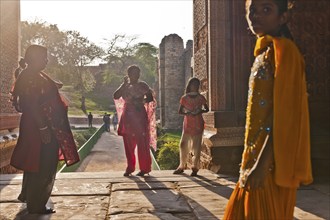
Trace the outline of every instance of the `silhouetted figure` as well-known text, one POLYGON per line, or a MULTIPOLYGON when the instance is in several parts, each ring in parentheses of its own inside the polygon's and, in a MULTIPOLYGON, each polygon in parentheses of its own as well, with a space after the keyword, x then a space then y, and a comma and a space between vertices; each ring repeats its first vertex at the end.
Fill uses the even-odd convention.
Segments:
POLYGON ((103 121, 105 125, 105 130, 108 132, 110 132, 110 114, 104 113, 103 120, 103 121))
POLYGON ((93 116, 91 112, 89 112, 88 117, 88 125, 90 128, 94 126, 92 124, 93 122, 93 116))
POLYGON ((114 131, 117 131, 118 117, 117 113, 116 111, 112 117, 112 122, 114 131))
MULTIPOLYGON (((154 100, 152 91, 148 84, 142 81, 139 81, 140 73, 140 67, 133 65, 127 69, 128 76, 125 77, 123 83, 114 93, 114 97, 116 106, 121 99, 124 103, 124 107, 119 122, 118 135, 124 136, 123 137, 127 162, 127 167, 124 176, 129 176, 135 169, 135 154, 134 152, 137 145, 138 157, 140 172, 136 175, 143 176, 151 171, 150 141, 150 130, 152 127, 148 118, 148 114, 145 105, 152 104, 154 100)), ((118 112, 119 107, 117 109, 118 112)))
POLYGON ((47 74, 41 71, 46 67, 48 61, 46 48, 38 45, 32 45, 27 48, 24 59, 28 67, 19 73, 13 88, 11 100, 17 111, 22 112, 20 124, 18 141, 11 158, 11 165, 16 168, 24 171, 22 185, 22 189, 18 199, 23 202, 27 202, 27 208, 29 213, 46 214, 55 213, 53 209, 46 207, 46 204, 51 194, 53 187, 59 159, 64 159, 67 165, 71 165, 79 161, 79 157, 70 127, 67 115, 67 107, 60 95, 58 89, 62 87, 62 84, 54 81, 47 74))

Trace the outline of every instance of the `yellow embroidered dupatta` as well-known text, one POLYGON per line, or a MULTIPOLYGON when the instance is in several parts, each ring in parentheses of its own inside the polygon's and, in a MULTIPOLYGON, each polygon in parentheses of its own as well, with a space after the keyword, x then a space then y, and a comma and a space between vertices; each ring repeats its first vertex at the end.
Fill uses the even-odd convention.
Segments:
MULTIPOLYGON (((297 187, 301 184, 308 184, 313 181, 310 154, 310 136, 309 119, 308 102, 305 75, 305 64, 303 58, 295 44, 291 40, 284 38, 272 38, 275 54, 275 69, 274 92, 274 107, 273 130, 274 157, 275 161, 275 180, 276 184, 285 187, 297 187)), ((256 47, 260 46, 257 43, 256 47)))

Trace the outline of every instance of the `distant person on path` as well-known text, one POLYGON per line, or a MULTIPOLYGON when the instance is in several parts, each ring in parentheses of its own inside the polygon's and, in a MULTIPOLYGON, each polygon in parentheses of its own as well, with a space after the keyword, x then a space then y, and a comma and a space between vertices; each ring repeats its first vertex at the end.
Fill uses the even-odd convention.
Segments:
POLYGON ((311 169, 309 117, 305 73, 305 66, 303 57, 293 41, 287 25, 288 19, 288 0, 246 0, 246 6, 247 18, 250 30, 257 36, 254 52, 255 60, 251 70, 247 105, 245 138, 239 180, 228 202, 224 216, 224 220, 241 219, 271 219, 292 220, 296 201, 296 190, 302 184, 309 184, 313 181, 311 169))
POLYGON ((200 81, 198 78, 192 77, 188 82, 185 91, 185 95, 181 97, 180 101, 179 114, 184 115, 183 130, 180 142, 180 162, 179 167, 172 174, 179 174, 183 173, 187 163, 189 153, 191 150, 193 154, 192 163, 192 171, 191 176, 197 176, 198 170, 199 170, 201 149, 202 139, 204 128, 204 122, 202 114, 208 112, 209 110, 205 97, 199 93, 200 81))
POLYGON ((105 130, 108 132, 110 132, 110 114, 108 114, 105 112, 103 117, 103 121, 105 125, 105 130))
POLYGON ((88 117, 88 125, 91 129, 93 127, 92 122, 93 124, 93 116, 91 112, 89 112, 88 117))
POLYGON ((112 118, 112 122, 114 130, 115 131, 117 131, 118 117, 117 112, 115 112, 112 118))
POLYGON ((136 161, 134 152, 137 145, 138 148, 138 158, 140 170, 136 176, 143 176, 151 171, 151 165, 150 146, 155 146, 156 133, 155 118, 154 111, 155 113, 155 102, 151 88, 144 82, 139 80, 140 74, 140 67, 133 65, 127 69, 128 76, 124 76, 124 81, 120 87, 115 91, 113 97, 114 97, 117 110, 120 120, 119 119, 118 135, 124 136, 123 137, 127 162, 127 167, 124 176, 128 176, 135 171, 135 163, 136 161))
POLYGON ((51 194, 53 187, 59 159, 65 159, 67 165, 72 165, 79 161, 79 157, 70 127, 67 115, 67 106, 60 95, 58 89, 62 87, 62 84, 54 81, 47 74, 41 71, 46 67, 48 61, 46 48, 38 45, 32 45, 27 48, 24 59, 27 66, 18 76, 11 92, 12 96, 11 100, 16 110, 22 113, 20 123, 18 140, 11 159, 11 165, 19 169, 24 171, 23 178, 22 189, 18 199, 22 202, 26 202, 27 206, 28 212, 32 214, 48 214, 56 212, 51 208, 45 206, 51 194))

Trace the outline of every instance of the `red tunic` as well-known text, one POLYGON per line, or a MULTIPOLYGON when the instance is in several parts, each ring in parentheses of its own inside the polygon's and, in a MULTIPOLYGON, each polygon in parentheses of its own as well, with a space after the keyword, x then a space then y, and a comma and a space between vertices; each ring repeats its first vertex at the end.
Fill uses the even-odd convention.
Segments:
MULTIPOLYGON (((204 121, 201 113, 197 115, 186 115, 184 116, 183 129, 184 133, 192 135, 195 135, 203 133, 204 129, 204 121)), ((192 97, 188 95, 185 95, 181 97, 180 103, 185 109, 189 111, 193 111, 197 109, 202 109, 203 105, 205 105, 207 101, 206 101, 205 97, 199 94, 195 97, 192 97)))

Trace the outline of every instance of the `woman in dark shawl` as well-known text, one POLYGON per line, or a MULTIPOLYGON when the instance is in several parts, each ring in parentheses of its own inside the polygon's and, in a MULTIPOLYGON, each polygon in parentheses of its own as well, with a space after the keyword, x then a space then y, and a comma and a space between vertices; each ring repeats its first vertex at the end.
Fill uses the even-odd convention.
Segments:
POLYGON ((47 48, 37 45, 32 45, 27 48, 24 59, 27 66, 18 76, 12 90, 12 101, 17 111, 22 112, 19 131, 19 138, 11 159, 11 165, 24 171, 22 189, 21 193, 18 198, 21 201, 27 203, 28 213, 45 214, 55 213, 53 209, 46 207, 46 204, 50 196, 53 187, 59 159, 64 159, 69 166, 79 161, 79 157, 69 124, 67 116, 67 106, 61 97, 58 90, 62 85, 50 78, 47 74, 41 71, 46 67, 48 62, 47 55, 47 48))

